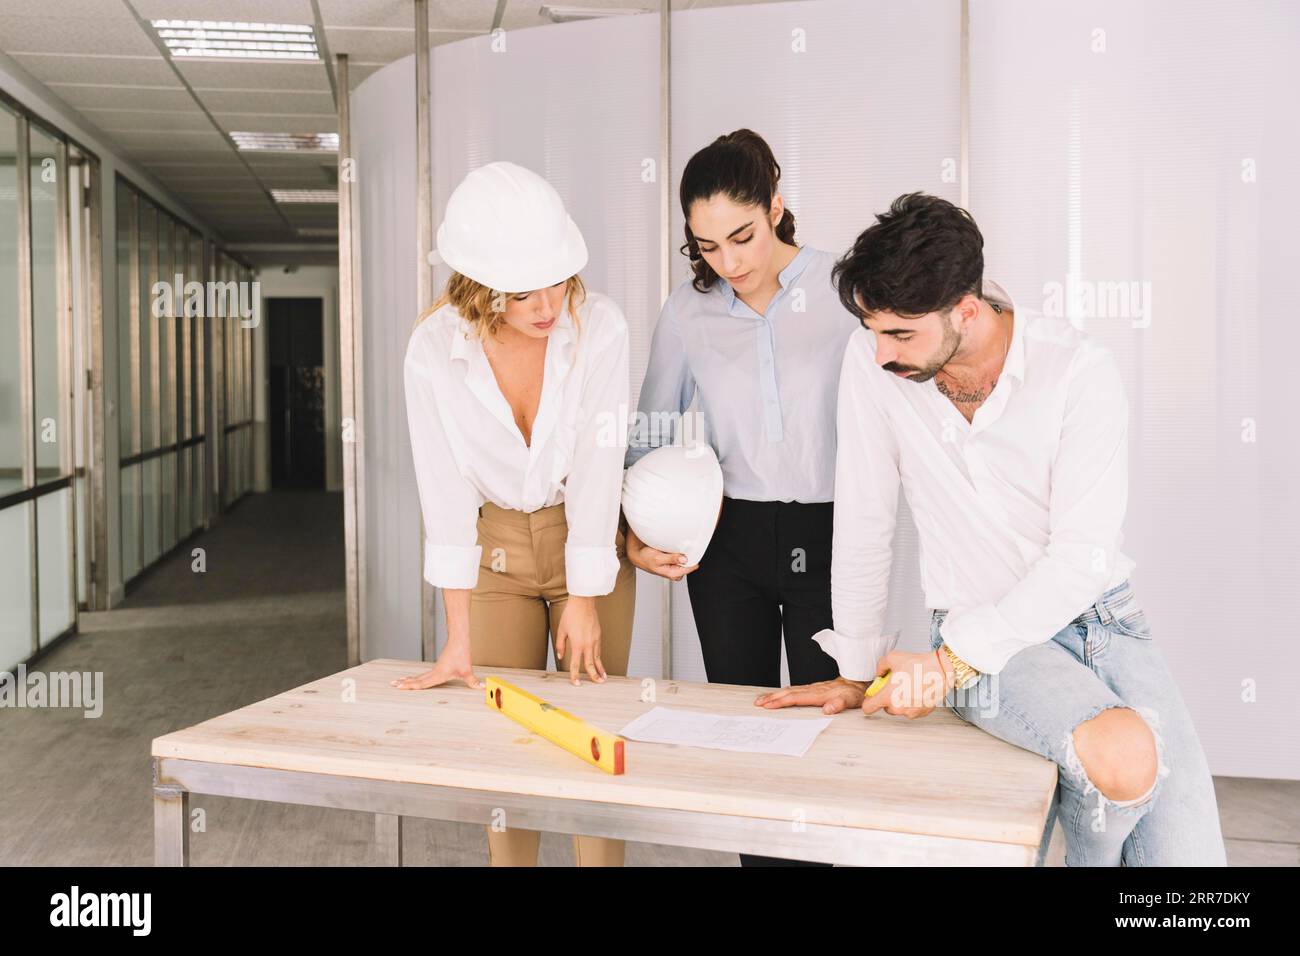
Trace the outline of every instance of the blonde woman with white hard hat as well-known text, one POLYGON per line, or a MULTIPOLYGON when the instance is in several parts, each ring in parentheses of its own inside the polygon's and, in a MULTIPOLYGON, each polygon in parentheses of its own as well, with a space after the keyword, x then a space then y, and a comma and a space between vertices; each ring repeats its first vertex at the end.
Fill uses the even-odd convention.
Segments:
MULTIPOLYGON (((472 171, 451 195, 437 238, 438 252, 453 272, 439 300, 421 315, 407 348, 404 369, 408 421, 426 535, 424 577, 444 592, 448 640, 431 670, 393 682, 402 689, 430 688, 454 679, 479 687, 472 665, 545 669, 552 640, 558 667, 576 684, 626 673, 633 622, 635 575, 618 528, 629 383, 628 331, 622 311, 608 296, 586 292, 578 274, 588 260, 585 242, 554 188, 531 170, 497 161, 472 171)), ((492 865, 536 865, 539 833, 511 829, 487 834, 492 865)), ((578 865, 622 865, 623 842, 575 836, 578 865)))

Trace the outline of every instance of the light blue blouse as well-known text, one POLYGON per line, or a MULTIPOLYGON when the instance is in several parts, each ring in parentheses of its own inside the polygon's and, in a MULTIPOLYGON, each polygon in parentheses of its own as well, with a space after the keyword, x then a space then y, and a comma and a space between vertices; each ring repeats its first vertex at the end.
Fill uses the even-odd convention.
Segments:
POLYGON ((661 427, 664 422, 680 422, 697 391, 704 429, 687 427, 685 435, 708 440, 720 459, 726 496, 759 501, 827 502, 833 500, 836 447, 836 414, 839 373, 848 338, 861 324, 842 305, 829 277, 836 258, 830 253, 804 246, 779 274, 780 287, 762 316, 738 298, 727 280, 719 279, 707 293, 698 293, 687 280, 666 300, 653 334, 650 356, 625 461, 628 467, 654 447, 672 443, 674 434, 661 427))

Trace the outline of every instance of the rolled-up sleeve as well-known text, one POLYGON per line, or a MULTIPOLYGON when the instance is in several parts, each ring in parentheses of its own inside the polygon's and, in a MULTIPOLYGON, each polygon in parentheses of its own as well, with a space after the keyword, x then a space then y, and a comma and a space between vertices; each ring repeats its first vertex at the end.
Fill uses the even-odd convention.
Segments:
POLYGON ((696 385, 688 363, 684 345, 671 297, 664 303, 652 337, 648 364, 639 397, 637 414, 628 442, 624 466, 629 467, 654 448, 673 443, 680 418, 695 397, 696 385))
POLYGON ((891 428, 873 392, 872 375, 884 374, 876 366, 867 329, 860 329, 850 337, 840 374, 837 416, 837 437, 831 577, 832 629, 822 629, 813 638, 838 663, 841 677, 865 681, 875 676, 878 659, 892 649, 895 637, 884 633, 900 480, 898 447, 891 428))
POLYGON ((477 582, 481 550, 477 542, 477 517, 482 498, 458 470, 439 413, 433 371, 422 353, 429 348, 428 343, 417 341, 418 331, 408 346, 404 364, 404 378, 408 427, 425 533, 423 576, 431 585, 444 588, 473 589, 477 582))
POLYGON ((564 507, 568 531, 565 552, 567 591, 573 596, 598 596, 612 592, 620 569, 615 546, 621 495, 630 387, 630 365, 627 323, 620 309, 611 301, 600 302, 601 315, 593 330, 592 353, 588 360, 572 466, 565 483, 564 507))
POLYGON ((998 673, 1016 652, 1046 641, 1098 599, 1110 581, 1118 558, 1127 499, 1127 442, 1128 410, 1121 377, 1112 355, 1095 346, 1081 351, 1072 368, 1059 444, 1052 463, 1048 544, 1044 555, 1031 566, 1027 574, 998 601, 978 606, 952 609, 941 626, 941 636, 958 656, 983 673, 998 673))

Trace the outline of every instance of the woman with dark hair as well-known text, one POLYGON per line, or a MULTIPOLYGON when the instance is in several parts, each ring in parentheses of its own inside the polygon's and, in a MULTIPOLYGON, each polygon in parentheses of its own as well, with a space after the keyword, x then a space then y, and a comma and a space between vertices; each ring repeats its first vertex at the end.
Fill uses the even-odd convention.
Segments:
MULTIPOLYGON (((708 680, 717 683, 779 687, 782 636, 792 684, 810 683, 838 677, 837 664, 811 637, 831 626, 830 573, 838 377, 848 338, 860 323, 843 308, 831 280, 834 254, 796 244, 794 217, 777 190, 781 170, 768 144, 750 129, 723 135, 694 155, 686 165, 679 188, 687 239, 681 250, 691 259, 693 277, 669 295, 656 326, 626 462, 629 466, 655 446, 672 443, 695 397, 724 477, 724 498, 716 532, 698 566, 685 567, 685 557, 647 547, 630 528, 626 536, 628 557, 637 567, 673 580, 686 578, 708 680)), ((743 864, 786 863, 742 854, 743 864)))

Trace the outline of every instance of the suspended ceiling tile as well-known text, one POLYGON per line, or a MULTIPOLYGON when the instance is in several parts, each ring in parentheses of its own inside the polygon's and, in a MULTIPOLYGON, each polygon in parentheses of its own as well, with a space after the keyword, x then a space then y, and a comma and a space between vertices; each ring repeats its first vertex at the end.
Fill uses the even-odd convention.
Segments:
POLYGON ((13 57, 36 78, 46 83, 86 83, 108 86, 123 84, 183 88, 167 63, 161 56, 117 57, 90 57, 78 55, 31 54, 14 53, 13 57))
POLYGON ((205 217, 237 217, 241 218, 260 217, 274 219, 279 222, 273 206, 270 202, 257 203, 233 201, 217 201, 193 204, 192 208, 205 217))
POLYGON ((351 60, 358 61, 387 63, 412 54, 414 50, 414 28, 382 29, 326 28, 330 55, 347 54, 351 60))
POLYGON ((291 221, 297 226, 316 230, 337 228, 338 218, 338 210, 336 206, 299 216, 290 216, 291 221))
POLYGON ((224 226, 230 223, 238 223, 246 227, 257 225, 273 228, 285 228, 284 220, 280 219, 270 207, 207 205, 209 206, 194 206, 195 213, 205 221, 210 221, 224 226))
POLYGON ((196 149, 156 146, 148 148, 142 147, 130 150, 131 156, 146 165, 165 164, 185 161, 190 162, 203 162, 226 156, 234 156, 234 151, 228 147, 224 151, 216 149, 196 149))
POLYGON ((214 185, 200 185, 208 180, 178 178, 174 170, 162 169, 152 165, 143 167, 178 194, 184 194, 191 197, 200 197, 210 195, 213 191, 234 188, 246 188, 256 186, 256 182, 251 180, 237 181, 222 177, 208 177, 215 180, 214 185))
POLYGON ((244 165, 232 153, 226 157, 222 157, 194 160, 187 156, 172 155, 164 159, 144 160, 140 163, 152 170, 158 170, 168 174, 192 175, 197 176, 210 173, 216 176, 233 176, 239 174, 247 175, 244 165))
POLYGON ((215 113, 214 117, 226 131, 301 133, 305 134, 330 133, 338 133, 337 115, 333 114, 315 115, 307 114, 215 113))
POLYGON ((279 203, 280 207, 288 217, 294 218, 318 220, 329 220, 338 217, 338 203, 332 202, 330 203, 279 203))
MULTIPOLYGON (((323 22, 327 30, 338 27, 414 28, 414 5, 408 0, 318 0, 323 22)), ((429 29, 446 29, 484 32, 490 29, 495 14, 496 4, 493 0, 436 0, 429 4, 429 29)))
POLYGON ((176 194, 191 208, 207 216, 222 209, 264 209, 269 207, 268 199, 260 199, 254 194, 242 193, 231 195, 221 191, 208 191, 208 193, 191 193, 185 190, 174 190, 176 194))
POLYGON ((349 85, 351 90, 355 91, 358 85, 373 73, 382 68, 385 64, 377 64, 349 63, 349 85))
POLYGON ((252 169, 260 175, 282 171, 319 166, 326 166, 337 169, 338 163, 337 154, 330 152, 319 152, 313 153, 297 152, 249 151, 243 151, 242 155, 252 169))
POLYGON ((221 230, 229 243, 250 242, 290 242, 299 240, 295 232, 283 227, 276 231, 241 228, 233 224, 221 230))
POLYGON ((228 226, 232 225, 242 228, 258 228, 276 230, 292 228, 270 207, 262 209, 244 208, 221 208, 213 206, 209 208, 207 215, 211 218, 219 220, 228 226))
POLYGON ((279 170, 269 171, 259 171, 263 184, 269 189, 324 188, 333 188, 337 182, 337 171, 335 167, 325 168, 305 167, 297 171, 289 172, 279 170))
MULTIPOLYGON (((338 253, 337 244, 327 246, 321 246, 320 251, 313 251, 287 248, 273 249, 245 249, 236 251, 256 267, 273 271, 280 271, 287 265, 315 265, 338 266, 338 253)), ((316 241, 303 237, 299 237, 295 244, 316 241)))
POLYGON ((222 220, 223 233, 228 235, 237 231, 246 237, 269 241, 274 236, 295 235, 294 227, 285 224, 283 220, 239 215, 222 220))
POLYGON ((107 3, 102 0, 39 0, 39 4, 31 4, 39 7, 39 15, 51 18, 72 18, 102 20, 122 20, 135 22, 130 10, 124 3, 107 3))
POLYGON ((283 241, 296 236, 296 228, 279 220, 272 222, 243 217, 230 219, 230 229, 235 230, 242 230, 244 235, 254 241, 283 241))
POLYGON ((196 88, 196 93, 206 108, 214 113, 233 112, 320 114, 337 115, 332 94, 328 91, 303 91, 278 89, 233 91, 196 88))
POLYGON ((0 15, 0 48, 11 55, 23 53, 54 53, 104 56, 109 55, 131 55, 140 56, 157 55, 158 51, 149 37, 132 20, 92 18, 94 19, 0 15))
POLYGON ((201 192, 238 187, 251 187, 259 185, 256 179, 246 174, 240 176, 232 172, 197 171, 182 169, 170 168, 164 171, 167 178, 177 192, 194 191, 201 192))
POLYGON ((154 110, 105 108, 83 108, 79 110, 103 131, 120 139, 119 134, 130 132, 164 132, 178 131, 211 133, 214 129, 210 120, 199 110, 192 108, 188 110, 154 110))
POLYGON ((237 185, 228 187, 210 189, 206 199, 200 201, 200 204, 219 203, 234 203, 238 204, 270 206, 274 203, 258 185, 237 185))
POLYGON ((257 90, 278 89, 311 90, 330 93, 329 81, 323 62, 304 63, 243 61, 239 62, 205 62, 174 60, 180 72, 193 87, 230 90, 253 89, 257 90))
POLYGON ((57 82, 46 84, 67 103, 77 109, 86 112, 97 109, 153 110, 160 111, 181 110, 192 111, 196 109, 192 97, 178 83, 169 88, 138 86, 110 85, 92 83, 69 83, 57 82))
POLYGON ((166 149, 183 151, 209 149, 209 150, 230 149, 223 137, 209 125, 207 130, 186 130, 176 129, 163 131, 155 130, 121 129, 107 130, 117 142, 131 150, 158 151, 166 149))
MULTIPOLYGON (((260 184, 254 181, 246 182, 229 182, 209 185, 203 192, 203 198, 197 201, 203 202, 210 201, 232 201, 256 203, 266 203, 270 201, 260 184)), ((190 188, 189 192, 195 192, 190 188)))
POLYGON ((139 15, 147 21, 158 19, 188 19, 308 24, 314 23, 310 0, 190 0, 131 0, 139 15))

